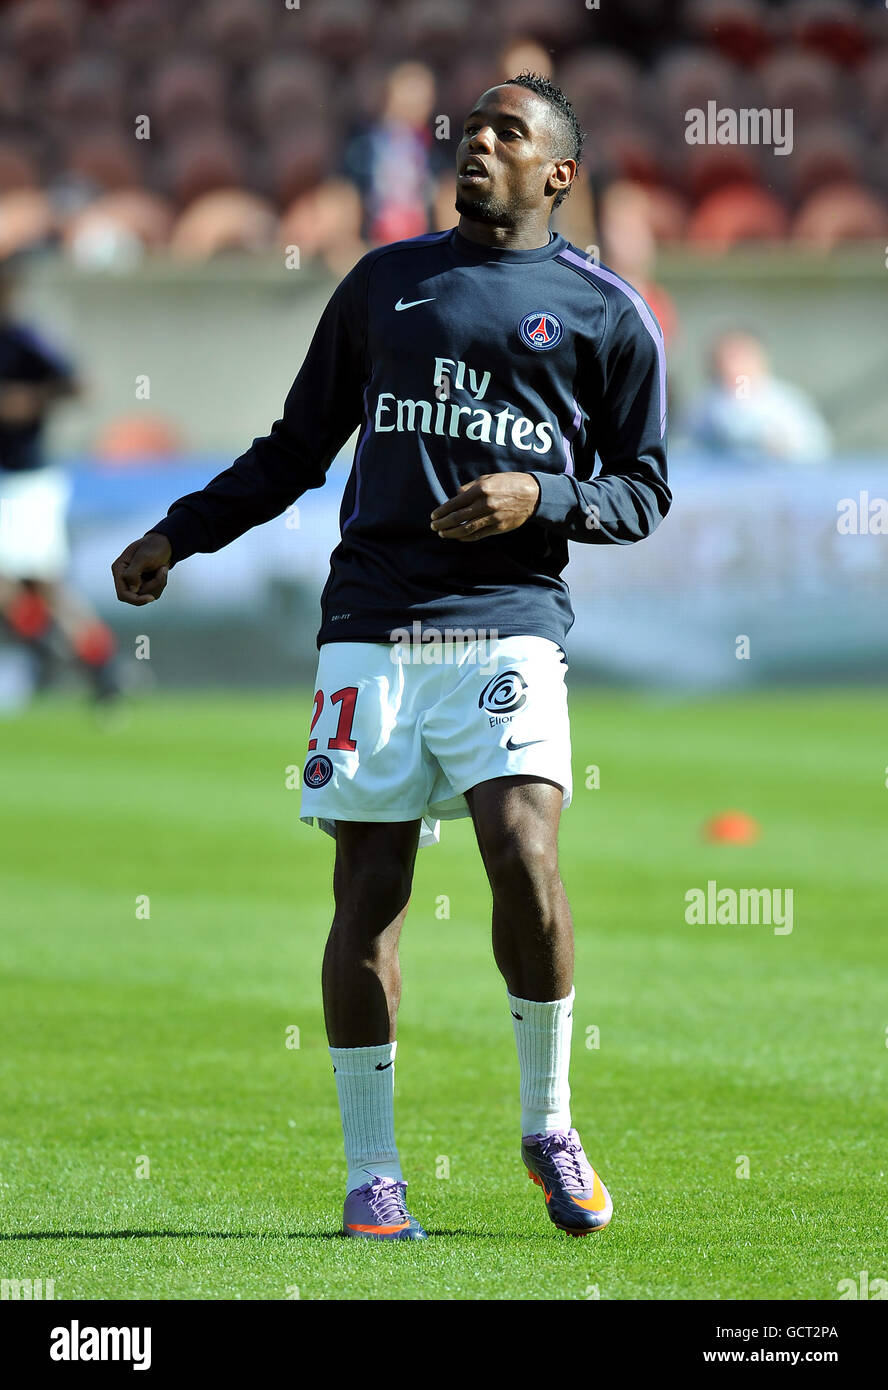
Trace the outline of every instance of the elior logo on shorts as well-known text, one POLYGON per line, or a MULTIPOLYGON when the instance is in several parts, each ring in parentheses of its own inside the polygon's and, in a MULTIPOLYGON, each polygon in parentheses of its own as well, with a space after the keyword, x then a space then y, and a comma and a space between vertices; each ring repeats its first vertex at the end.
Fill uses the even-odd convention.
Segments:
POLYGON ((495 714, 514 713, 526 703, 527 697, 524 693, 527 683, 518 671, 510 668, 494 677, 484 688, 479 699, 479 708, 483 708, 495 714))

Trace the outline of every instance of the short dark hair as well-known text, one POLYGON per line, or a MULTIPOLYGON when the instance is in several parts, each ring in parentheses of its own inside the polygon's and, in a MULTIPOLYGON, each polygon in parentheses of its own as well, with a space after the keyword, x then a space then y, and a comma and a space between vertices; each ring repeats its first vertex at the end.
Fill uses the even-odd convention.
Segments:
MULTIPOLYGON (((580 164, 585 137, 575 111, 565 93, 545 76, 524 70, 517 76, 508 79, 501 85, 516 85, 532 92, 548 104, 555 114, 553 122, 560 157, 570 157, 580 164)), ((552 208, 557 208, 571 192, 569 187, 557 194, 552 208)))

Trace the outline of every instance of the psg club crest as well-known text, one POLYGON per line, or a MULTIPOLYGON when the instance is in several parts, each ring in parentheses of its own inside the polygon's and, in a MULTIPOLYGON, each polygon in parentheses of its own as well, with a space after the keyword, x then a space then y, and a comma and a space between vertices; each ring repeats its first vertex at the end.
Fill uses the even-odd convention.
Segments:
POLYGON ((314 754, 306 762, 303 775, 306 786, 313 789, 317 789, 326 785, 331 779, 333 772, 331 760, 323 754, 314 754))
POLYGON ((564 331, 562 321, 552 313, 544 312, 534 312, 525 316, 519 326, 519 335, 524 343, 533 350, 542 351, 554 348, 561 340, 564 331))

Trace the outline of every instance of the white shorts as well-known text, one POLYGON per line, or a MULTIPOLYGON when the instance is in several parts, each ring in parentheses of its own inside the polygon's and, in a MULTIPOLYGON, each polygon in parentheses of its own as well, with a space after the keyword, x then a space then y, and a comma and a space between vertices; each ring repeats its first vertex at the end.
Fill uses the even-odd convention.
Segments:
POLYGON ((66 516, 70 493, 70 482, 62 470, 52 466, 19 472, 0 472, 0 576, 16 580, 30 579, 51 582, 61 579, 68 565, 68 545, 66 531, 66 516))
POLYGON ((548 780, 562 787, 564 809, 570 804, 572 785, 565 654, 555 642, 537 636, 516 636, 486 641, 405 645, 361 642, 330 642, 321 648, 302 789, 301 819, 335 835, 335 821, 396 822, 421 819, 420 845, 439 840, 439 822, 469 815, 464 791, 493 778, 526 774, 548 780))

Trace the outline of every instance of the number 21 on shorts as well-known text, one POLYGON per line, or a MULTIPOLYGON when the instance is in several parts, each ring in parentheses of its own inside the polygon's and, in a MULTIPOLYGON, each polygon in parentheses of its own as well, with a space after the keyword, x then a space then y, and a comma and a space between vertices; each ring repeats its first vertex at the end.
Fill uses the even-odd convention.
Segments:
MULTIPOLYGON (((330 695, 329 700, 330 705, 340 704, 340 708, 338 722, 335 735, 327 740, 326 747, 331 750, 355 751, 357 746, 351 735, 358 692, 358 688, 352 686, 343 688, 330 695)), ((315 752, 318 746, 318 740, 311 736, 324 708, 325 698, 323 691, 319 690, 314 694, 314 708, 309 732, 308 751, 315 752)))

